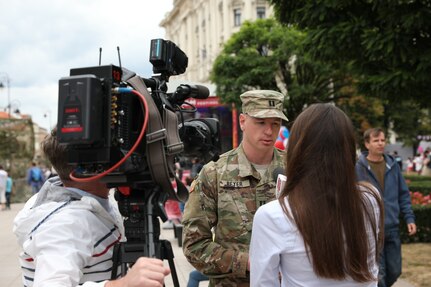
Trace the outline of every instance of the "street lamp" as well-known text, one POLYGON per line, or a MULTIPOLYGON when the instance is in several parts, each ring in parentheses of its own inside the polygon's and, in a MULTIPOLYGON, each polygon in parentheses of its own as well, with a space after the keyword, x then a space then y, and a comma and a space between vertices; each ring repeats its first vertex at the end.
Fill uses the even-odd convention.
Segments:
POLYGON ((11 112, 10 95, 10 78, 8 74, 4 72, 0 72, 0 75, 6 80, 0 81, 0 88, 4 88, 6 85, 7 89, 7 108, 9 120, 11 117, 11 112))
POLYGON ((44 117, 47 118, 48 118, 49 124, 49 130, 51 131, 52 126, 51 125, 51 112, 52 111, 48 110, 44 113, 44 117))

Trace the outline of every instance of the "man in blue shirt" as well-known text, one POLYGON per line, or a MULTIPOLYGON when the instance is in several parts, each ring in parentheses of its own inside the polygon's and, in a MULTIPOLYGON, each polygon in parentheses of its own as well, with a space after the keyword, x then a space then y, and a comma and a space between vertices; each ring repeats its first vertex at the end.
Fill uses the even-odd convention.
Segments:
POLYGON ((34 194, 38 192, 42 186, 45 180, 42 170, 37 166, 35 162, 32 162, 32 167, 28 169, 27 176, 27 183, 31 186, 32 190, 32 194, 34 194))

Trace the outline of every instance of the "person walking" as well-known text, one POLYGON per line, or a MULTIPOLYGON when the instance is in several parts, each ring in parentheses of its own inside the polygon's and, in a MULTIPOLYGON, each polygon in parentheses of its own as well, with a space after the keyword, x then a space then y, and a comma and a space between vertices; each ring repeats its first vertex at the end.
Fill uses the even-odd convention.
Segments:
POLYGON ((253 218, 256 211, 260 206, 275 199, 275 182, 273 176, 274 170, 284 168, 283 152, 274 147, 283 120, 288 121, 283 112, 283 106, 284 96, 279 92, 268 90, 247 91, 240 96, 242 103, 242 112, 238 118, 243 135, 242 143, 236 148, 223 154, 216 162, 212 161, 204 166, 192 184, 188 201, 185 206, 183 218, 183 247, 184 255, 195 268, 210 278, 210 286, 249 286, 249 247, 253 218))
POLYGON ((7 178, 5 191, 7 192, 5 193, 6 199, 6 210, 10 210, 11 208, 10 203, 11 205, 11 198, 13 187, 13 181, 11 176, 8 170, 8 176, 7 178))
POLYGON ((313 104, 301 113, 295 120, 290 134, 286 157, 286 182, 278 200, 266 204, 257 210, 253 224, 250 251, 251 287, 294 286, 320 287, 327 286, 377 286, 379 252, 383 236, 383 209, 382 200, 376 188, 368 183, 357 183, 355 173, 356 153, 355 132, 350 119, 338 108, 331 104, 313 104))
POLYGON ((424 153, 424 165, 422 175, 425 176, 431 176, 431 152, 429 148, 427 148, 424 153))
POLYGON ((362 153, 357 161, 356 168, 357 179, 363 181, 368 181, 377 188, 384 199, 384 212, 385 216, 384 225, 384 247, 381 253, 379 275, 379 287, 388 287, 394 284, 402 272, 401 243, 399 229, 399 217, 401 212, 407 225, 408 234, 413 236, 416 232, 415 217, 412 209, 409 191, 398 164, 392 156, 384 153, 386 143, 385 132, 380 128, 372 128, 364 131, 364 142, 367 150, 362 153))
POLYGON ((191 178, 194 179, 199 173, 203 167, 203 165, 198 157, 194 157, 192 160, 192 165, 190 173, 191 178))
POLYGON ((5 210, 6 208, 6 189, 8 174, 4 169, 2 165, 0 165, 0 200, 1 210, 5 210))
POLYGON ((28 169, 27 174, 27 181, 28 185, 30 185, 32 190, 32 194, 35 194, 39 191, 43 184, 45 180, 44 175, 42 171, 37 165, 35 162, 32 162, 32 166, 28 169))
POLYGON ((393 154, 393 156, 395 160, 399 166, 401 171, 403 170, 403 162, 402 158, 398 153, 398 151, 394 151, 393 154))

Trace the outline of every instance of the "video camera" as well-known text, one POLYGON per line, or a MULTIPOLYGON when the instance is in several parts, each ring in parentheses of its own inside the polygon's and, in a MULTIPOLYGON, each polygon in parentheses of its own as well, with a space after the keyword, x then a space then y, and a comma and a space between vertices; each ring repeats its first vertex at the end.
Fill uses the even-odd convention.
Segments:
POLYGON ((168 198, 183 201, 187 199, 188 193, 177 178, 177 191, 171 186, 175 178, 175 162, 179 155, 202 158, 207 161, 217 156, 220 150, 220 136, 218 120, 210 118, 183 121, 183 113, 191 110, 182 107, 190 97, 204 99, 210 95, 206 86, 181 84, 174 93, 167 93, 167 84, 170 76, 184 74, 188 64, 188 59, 185 53, 172 42, 161 39, 151 39, 150 60, 155 75, 148 79, 140 77, 133 72, 121 67, 110 65, 70 69, 70 77, 63 77, 59 81, 58 124, 57 136, 60 144, 67 145, 69 154, 68 163, 77 167, 71 175, 72 179, 79 181, 93 180, 99 178, 111 187, 125 187, 142 189, 157 184, 168 198))

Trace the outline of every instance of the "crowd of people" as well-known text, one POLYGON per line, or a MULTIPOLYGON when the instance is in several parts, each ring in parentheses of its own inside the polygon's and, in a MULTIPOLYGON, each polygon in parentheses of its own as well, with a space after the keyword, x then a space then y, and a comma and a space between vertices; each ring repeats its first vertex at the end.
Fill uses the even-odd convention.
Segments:
POLYGON ((431 148, 427 147, 424 151, 422 151, 418 149, 418 151, 414 157, 408 157, 407 162, 406 173, 409 174, 414 174, 426 176, 431 176, 431 148))
MULTIPOLYGON (((275 145, 283 121, 289 121, 283 112, 284 95, 273 90, 252 90, 241 94, 242 112, 238 117, 243 139, 239 146, 221 155, 218 159, 204 164, 195 157, 187 183, 189 197, 185 205, 178 205, 179 217, 183 226, 183 253, 196 270, 191 271, 188 287, 199 286, 200 281, 209 279, 209 286, 392 286, 401 274, 401 246, 399 228, 406 228, 411 236, 417 232, 407 186, 402 175, 403 161, 397 153, 390 155, 385 153, 386 140, 384 131, 379 128, 372 128, 364 132, 365 151, 358 157, 353 124, 343 111, 331 104, 314 104, 308 107, 293 121, 286 149, 281 151, 275 145), (276 196, 276 178, 279 173, 285 174, 287 179, 281 192, 276 196), (408 226, 400 226, 399 217, 401 213, 408 226)), ((34 194, 14 220, 14 232, 22 249, 20 257, 24 286, 41 286, 45 284, 71 286, 163 286, 164 279, 171 271, 159 259, 140 257, 123 277, 110 278, 115 244, 126 241, 122 219, 117 206, 108 195, 110 190, 102 181, 75 182, 68 176, 73 168, 66 163, 67 147, 58 144, 54 130, 42 143, 42 150, 59 175, 48 178, 34 163, 28 171, 27 180, 34 194)), ((9 183, 1 184, 8 173, 0 167, 0 191, 9 189, 9 183)), ((429 161, 429 151, 424 151, 421 174, 429 161)), ((183 170, 177 168, 177 176, 183 178, 183 170)))
MULTIPOLYGON (((11 174, 10 170, 4 169, 3 165, 0 165, 0 205, 1 205, 0 209, 3 211, 11 209, 11 200, 14 189, 15 184, 11 174)), ((34 162, 32 162, 31 167, 27 170, 26 181, 29 186, 30 186, 32 194, 37 193, 40 189, 45 181, 46 176, 40 167, 34 162)))

